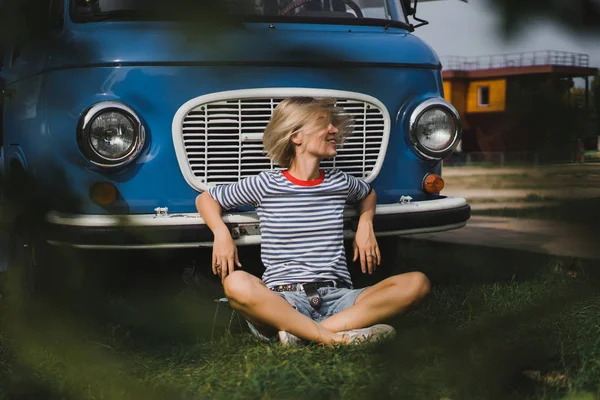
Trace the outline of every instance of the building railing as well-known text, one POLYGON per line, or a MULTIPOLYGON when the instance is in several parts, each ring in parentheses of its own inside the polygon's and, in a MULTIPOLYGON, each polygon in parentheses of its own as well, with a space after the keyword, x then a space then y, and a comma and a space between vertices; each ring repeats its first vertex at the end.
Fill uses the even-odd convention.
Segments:
POLYGON ((461 56, 449 56, 441 57, 442 65, 444 70, 474 70, 517 67, 543 66, 550 65, 582 67, 589 67, 589 54, 549 50, 545 51, 538 51, 492 55, 476 56, 471 57, 461 56))

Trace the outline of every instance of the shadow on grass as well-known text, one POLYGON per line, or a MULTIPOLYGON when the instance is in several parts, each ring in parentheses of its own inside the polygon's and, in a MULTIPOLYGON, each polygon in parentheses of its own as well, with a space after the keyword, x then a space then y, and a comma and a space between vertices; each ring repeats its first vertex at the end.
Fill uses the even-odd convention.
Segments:
POLYGON ((600 268, 594 267, 597 263, 566 256, 562 257, 524 250, 482 246, 470 244, 456 244, 448 242, 435 242, 418 239, 401 239, 399 243, 399 252, 401 260, 393 269, 394 274, 412 271, 420 271, 426 274, 434 286, 454 286, 466 289, 484 284, 505 283, 516 283, 537 280, 548 270, 548 266, 558 262, 565 268, 572 270, 583 270, 595 279, 600 280, 600 268))

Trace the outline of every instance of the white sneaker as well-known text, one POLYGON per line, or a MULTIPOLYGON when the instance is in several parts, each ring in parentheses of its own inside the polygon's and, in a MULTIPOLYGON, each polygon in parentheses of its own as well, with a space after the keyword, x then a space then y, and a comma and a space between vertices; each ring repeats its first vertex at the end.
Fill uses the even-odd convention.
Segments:
POLYGON ((392 326, 384 324, 378 324, 365 328, 339 332, 337 333, 341 335, 346 335, 350 337, 349 344, 377 343, 392 339, 396 335, 396 331, 392 326))
POLYGON ((298 337, 286 331, 279 331, 278 333, 278 337, 283 346, 287 346, 294 347, 298 347, 301 345, 303 341, 298 337))

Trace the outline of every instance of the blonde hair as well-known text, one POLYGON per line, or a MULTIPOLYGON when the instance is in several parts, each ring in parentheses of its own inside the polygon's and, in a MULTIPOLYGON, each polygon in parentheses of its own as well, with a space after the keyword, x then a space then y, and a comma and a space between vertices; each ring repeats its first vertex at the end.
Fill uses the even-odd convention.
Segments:
POLYGON ((317 99, 310 97, 292 97, 283 100, 275 109, 263 135, 263 144, 269 158, 282 167, 289 168, 295 157, 295 145, 291 140, 292 136, 308 124, 315 121, 315 117, 318 112, 323 112, 327 115, 326 124, 333 124, 339 131, 335 138, 340 144, 351 134, 353 121, 341 108, 335 107, 335 99, 328 98, 322 99, 317 99))

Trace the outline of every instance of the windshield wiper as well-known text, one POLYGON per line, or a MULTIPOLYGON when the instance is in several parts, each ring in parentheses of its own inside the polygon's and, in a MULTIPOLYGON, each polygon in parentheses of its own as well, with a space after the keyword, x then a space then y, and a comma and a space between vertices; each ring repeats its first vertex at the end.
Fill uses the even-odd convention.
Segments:
POLYGON ((246 16, 243 20, 248 22, 287 23, 299 23, 320 24, 343 25, 370 26, 379 26, 385 28, 397 28, 411 30, 411 25, 402 21, 373 18, 350 18, 330 17, 326 18, 320 17, 294 16, 246 16))

